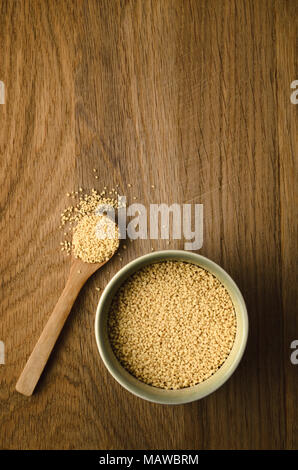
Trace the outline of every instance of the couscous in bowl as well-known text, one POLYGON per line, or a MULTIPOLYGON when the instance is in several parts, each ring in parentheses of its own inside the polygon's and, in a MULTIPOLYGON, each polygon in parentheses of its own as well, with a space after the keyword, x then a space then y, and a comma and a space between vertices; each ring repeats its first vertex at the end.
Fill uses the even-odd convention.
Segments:
POLYGON ((248 332, 248 320, 246 308, 243 298, 238 288, 232 279, 220 266, 203 256, 190 252, 174 250, 168 250, 148 254, 134 260, 122 268, 110 281, 103 292, 97 308, 95 324, 95 334, 100 355, 105 365, 113 377, 127 390, 139 397, 152 402, 163 404, 182 404, 200 399, 213 392, 222 385, 230 377, 237 367, 245 350, 248 332), (228 356, 221 366, 210 377, 196 385, 174 390, 165 389, 146 384, 127 371, 121 364, 114 353, 109 336, 108 325, 108 319, 113 299, 120 288, 130 277, 147 266, 166 261, 175 261, 189 263, 205 270, 213 275, 225 288, 228 292, 234 305, 237 327, 234 341, 228 356))

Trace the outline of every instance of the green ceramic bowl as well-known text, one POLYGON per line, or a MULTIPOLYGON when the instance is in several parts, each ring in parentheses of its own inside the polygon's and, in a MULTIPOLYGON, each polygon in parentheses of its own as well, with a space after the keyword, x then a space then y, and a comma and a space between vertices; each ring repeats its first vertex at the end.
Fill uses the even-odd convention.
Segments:
POLYGON ((195 253, 177 250, 168 250, 151 253, 138 258, 124 266, 110 281, 103 292, 97 308, 95 323, 95 332, 97 344, 101 358, 111 374, 122 386, 135 395, 149 401, 162 404, 183 404, 200 399, 210 394, 223 385, 233 373, 237 367, 245 350, 248 333, 248 317, 244 300, 237 286, 230 276, 219 266, 209 259, 195 253), (188 262, 202 267, 217 277, 227 289, 235 306, 237 321, 237 330, 234 345, 228 357, 222 366, 209 378, 198 385, 178 390, 164 390, 143 383, 134 377, 123 368, 114 354, 108 339, 107 318, 112 299, 121 284, 131 275, 146 265, 166 260, 175 260, 188 262))

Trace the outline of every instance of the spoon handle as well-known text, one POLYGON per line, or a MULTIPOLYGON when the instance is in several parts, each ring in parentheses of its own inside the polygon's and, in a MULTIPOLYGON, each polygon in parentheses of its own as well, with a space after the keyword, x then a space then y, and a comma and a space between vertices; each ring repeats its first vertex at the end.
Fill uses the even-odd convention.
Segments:
POLYGON ((36 386, 55 344, 76 299, 86 279, 84 275, 78 275, 72 268, 64 289, 37 342, 20 376, 16 385, 16 390, 20 393, 27 396, 31 396, 36 386))

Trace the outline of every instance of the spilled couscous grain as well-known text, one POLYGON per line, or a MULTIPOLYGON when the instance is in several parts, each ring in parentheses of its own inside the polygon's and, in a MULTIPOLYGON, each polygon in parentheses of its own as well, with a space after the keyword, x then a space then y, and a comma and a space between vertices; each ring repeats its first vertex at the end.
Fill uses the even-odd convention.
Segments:
POLYGON ((233 303, 226 289, 217 278, 207 271, 193 264, 177 261, 167 261, 153 264, 145 267, 131 276, 119 289, 112 301, 108 319, 108 332, 112 348, 120 363, 134 376, 145 383, 163 389, 179 389, 196 385, 207 379, 219 369, 229 355, 235 339, 236 329, 236 318, 233 303))

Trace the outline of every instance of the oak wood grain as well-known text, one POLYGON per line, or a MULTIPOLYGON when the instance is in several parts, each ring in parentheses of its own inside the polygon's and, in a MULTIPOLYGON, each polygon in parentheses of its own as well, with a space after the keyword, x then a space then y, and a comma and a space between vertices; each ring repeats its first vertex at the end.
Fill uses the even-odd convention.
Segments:
MULTIPOLYGON (((6 103, 0 106, 0 240, 1 254, 0 277, 0 340, 5 342, 5 365, 0 365, 0 448, 5 449, 256 449, 297 448, 297 367, 290 363, 290 342, 298 337, 295 288, 297 279, 295 256, 297 245, 295 190, 297 106, 290 102, 290 83, 297 78, 296 30, 297 24, 297 2, 293 0, 126 0, 26 0, 22 1, 0 0, 0 79, 5 83, 6 103), (247 303, 250 321, 250 332, 247 350, 238 370, 221 389, 199 402, 181 406, 162 406, 145 402, 131 395, 112 379, 99 358, 94 335, 94 318, 99 295, 95 287, 103 287, 124 263, 152 249, 169 248, 164 240, 133 242, 123 254, 123 261, 116 257, 85 283, 34 394, 28 398, 15 393, 16 381, 54 306, 67 278, 70 262, 60 251, 59 215, 68 203, 66 193, 80 186, 100 188, 118 184, 131 202, 135 196, 141 203, 204 203, 204 243, 200 252, 222 265, 238 283, 247 303), (95 180, 93 168, 98 168, 99 179, 95 180)), ((170 248, 183 248, 183 240, 170 243, 170 248)))

